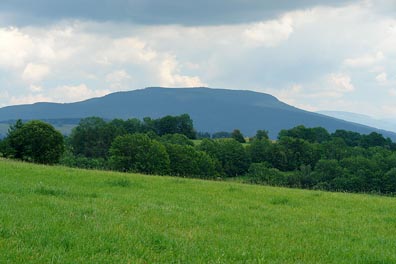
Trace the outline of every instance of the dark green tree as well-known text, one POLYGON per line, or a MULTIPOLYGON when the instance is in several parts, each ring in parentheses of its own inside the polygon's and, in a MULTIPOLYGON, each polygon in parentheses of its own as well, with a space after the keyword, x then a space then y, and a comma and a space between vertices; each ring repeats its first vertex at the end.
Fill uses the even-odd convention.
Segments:
POLYGON ((74 128, 70 136, 70 143, 72 147, 73 152, 76 156, 81 155, 90 158, 107 158, 109 149, 113 140, 118 136, 117 132, 121 134, 125 132, 123 128, 115 126, 115 123, 111 124, 106 123, 102 118, 96 117, 87 117, 89 118, 82 119, 77 127, 74 128))
MULTIPOLYGON (((344 171, 337 160, 319 160, 317 164, 316 165, 315 170, 312 174, 312 177, 314 181, 314 184, 320 189, 332 189, 331 186, 333 180, 337 178, 343 178, 344 176, 344 171)), ((346 188, 344 187, 339 186, 339 190, 342 190, 346 188)))
POLYGON ((159 174, 161 175, 169 173, 170 160, 165 148, 162 144, 157 141, 150 139, 146 134, 129 134, 122 136, 118 136, 113 142, 110 149, 110 160, 109 162, 111 167, 116 170, 125 171, 137 172, 151 174, 159 174))
POLYGON ((254 138, 254 139, 261 140, 265 139, 269 139, 268 131, 264 130, 257 130, 256 134, 254 138))
POLYGON ((362 135, 356 132, 349 131, 343 130, 336 130, 335 132, 331 134, 331 137, 335 138, 335 137, 343 139, 347 145, 352 147, 359 146, 361 142, 362 135))
POLYGON ((170 158, 170 166, 172 175, 180 176, 184 176, 204 178, 215 178, 217 175, 215 162, 209 155, 202 151, 197 150, 193 147, 188 145, 168 144, 165 145, 170 158))
MULTIPOLYGON (((183 114, 179 116, 167 116, 154 120, 150 120, 154 129, 157 134, 161 136, 167 134, 176 134, 174 133, 182 134, 186 136, 191 139, 196 139, 196 132, 194 129, 192 120, 188 114, 183 114)), ((149 122, 144 121, 148 124, 149 122)))
POLYGON ((322 157, 328 159, 334 159, 339 161, 340 160, 347 157, 349 155, 348 151, 348 147, 343 139, 338 137, 334 137, 330 141, 324 142, 321 146, 322 157))
POLYGON ((253 163, 270 162, 272 161, 272 155, 271 151, 272 149, 272 145, 271 141, 265 138, 264 138, 260 140, 259 139, 255 139, 251 142, 247 148, 247 150, 253 163))
POLYGON ((217 159, 220 161, 224 172, 227 176, 232 177, 245 174, 247 172, 250 165, 250 159, 248 154, 246 150, 241 143, 233 139, 223 139, 219 140, 217 145, 218 149, 215 154, 217 159))
POLYGON ((235 129, 234 131, 233 129, 232 135, 231 133, 232 138, 239 142, 240 143, 246 143, 246 141, 243 135, 239 129, 235 129))
POLYGON ((309 128, 304 127, 306 126, 301 125, 288 130, 281 130, 279 133, 278 138, 280 139, 283 137, 288 137, 306 140, 307 141, 311 143, 321 143, 326 141, 330 139, 330 135, 327 130, 321 127, 309 128))
POLYGON ((381 183, 380 184, 381 172, 374 161, 365 157, 361 156, 351 156, 340 161, 341 166, 346 169, 345 175, 348 177, 349 187, 346 189, 349 191, 358 192, 362 192, 379 191, 381 183))
POLYGON ((22 120, 18 119, 15 123, 16 124, 11 124, 8 130, 7 136, 3 139, 1 146, 1 151, 3 156, 8 157, 12 157, 17 159, 21 159, 23 158, 19 155, 22 153, 21 145, 15 145, 11 147, 10 142, 11 135, 17 130, 21 128, 22 128, 23 124, 22 120))
POLYGON ((144 126, 143 122, 138 119, 134 118, 132 118, 125 121, 124 122, 124 127, 127 132, 127 133, 131 134, 136 133, 142 133, 146 132, 144 126))
POLYGON ((365 136, 364 134, 361 138, 360 146, 365 147, 365 148, 378 146, 383 147, 387 146, 389 144, 387 140, 380 134, 375 132, 373 132, 365 136))
POLYGON ((302 139, 283 136, 278 140, 277 145, 279 146, 278 150, 285 154, 285 160, 281 163, 277 164, 281 167, 277 167, 277 168, 284 171, 291 171, 296 170, 302 165, 311 165, 311 167, 315 167, 316 162, 320 159, 320 150, 316 144, 312 144, 302 139))
POLYGON ((41 121, 34 120, 23 124, 17 121, 16 125, 12 126, 7 137, 7 150, 6 156, 31 162, 46 164, 51 164, 58 163, 64 151, 64 139, 62 134, 56 130, 51 125, 41 121))
POLYGON ((382 187, 382 192, 384 193, 395 194, 396 192, 396 168, 393 168, 386 172, 383 178, 382 187))

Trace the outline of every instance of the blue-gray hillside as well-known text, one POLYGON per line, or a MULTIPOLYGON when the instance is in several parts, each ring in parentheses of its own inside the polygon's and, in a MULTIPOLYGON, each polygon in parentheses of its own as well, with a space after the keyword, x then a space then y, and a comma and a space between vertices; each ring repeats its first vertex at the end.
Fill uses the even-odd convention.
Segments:
POLYGON ((396 119, 378 119, 365 115, 354 113, 342 111, 320 111, 316 113, 318 113, 322 114, 336 118, 369 126, 374 127, 385 130, 396 132, 396 119))
POLYGON ((231 131, 236 128, 240 129, 247 136, 254 135, 258 129, 268 130, 271 137, 275 138, 281 129, 287 129, 301 124, 310 127, 322 126, 332 132, 337 129, 344 129, 366 134, 375 131, 395 140, 396 134, 362 125, 341 120, 323 115, 302 110, 286 104, 268 94, 249 91, 202 88, 148 88, 139 90, 113 93, 103 97, 90 99, 85 101, 65 104, 49 103, 38 103, 29 105, 9 106, 0 109, 0 120, 10 120, 21 119, 25 120, 36 119, 71 119, 98 116, 108 119, 119 118, 138 118, 149 117, 156 118, 168 115, 176 115, 187 113, 191 116, 198 131, 208 132, 231 131))

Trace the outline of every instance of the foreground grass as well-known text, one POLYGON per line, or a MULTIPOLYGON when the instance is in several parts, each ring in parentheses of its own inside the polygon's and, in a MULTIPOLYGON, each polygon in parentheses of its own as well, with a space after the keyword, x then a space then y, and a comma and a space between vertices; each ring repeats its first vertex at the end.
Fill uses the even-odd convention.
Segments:
POLYGON ((0 263, 7 263, 396 263, 396 198, 334 193, 244 185, 233 183, 202 181, 186 179, 79 170, 60 167, 50 167, 0 160, 0 263))

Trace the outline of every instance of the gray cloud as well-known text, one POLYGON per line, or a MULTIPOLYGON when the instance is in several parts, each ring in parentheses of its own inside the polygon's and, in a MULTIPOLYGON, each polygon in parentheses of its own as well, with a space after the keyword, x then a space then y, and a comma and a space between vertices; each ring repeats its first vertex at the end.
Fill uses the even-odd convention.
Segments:
POLYGON ((297 0, 293 1, 285 0, 204 0, 197 1, 187 0, 72 0, 64 0, 60 1, 48 0, 2 0, 0 3, 0 9, 3 16, 7 16, 7 23, 12 23, 16 25, 25 25, 41 23, 47 23, 51 21, 62 19, 77 19, 101 21, 121 21, 132 22, 142 24, 171 24, 194 25, 212 25, 249 22, 272 18, 284 12, 321 5, 331 6, 344 4, 353 1, 337 0, 297 0))

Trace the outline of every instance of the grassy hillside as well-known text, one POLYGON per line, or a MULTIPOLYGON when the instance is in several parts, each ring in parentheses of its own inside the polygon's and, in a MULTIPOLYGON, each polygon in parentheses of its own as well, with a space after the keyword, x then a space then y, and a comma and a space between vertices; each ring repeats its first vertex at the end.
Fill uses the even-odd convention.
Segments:
POLYGON ((286 189, 174 178, 79 170, 60 167, 50 167, 0 160, 0 263, 7 263, 396 263, 396 198, 286 189))

